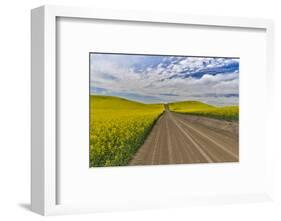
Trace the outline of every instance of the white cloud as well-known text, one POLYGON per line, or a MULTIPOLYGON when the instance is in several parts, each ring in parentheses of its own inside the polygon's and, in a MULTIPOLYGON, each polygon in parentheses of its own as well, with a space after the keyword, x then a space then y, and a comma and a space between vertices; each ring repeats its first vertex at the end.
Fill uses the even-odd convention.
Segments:
POLYGON ((153 67, 149 66, 140 73, 132 67, 131 62, 117 61, 113 59, 99 58, 96 60, 92 56, 91 67, 91 87, 96 87, 103 88, 115 94, 122 93, 133 93, 142 96, 151 96, 160 97, 161 101, 158 102, 167 102, 193 99, 200 100, 213 104, 221 105, 226 104, 237 104, 239 98, 235 97, 223 97, 218 98, 218 96, 223 94, 238 94, 238 72, 215 74, 217 75, 206 74, 199 78, 190 77, 180 78, 171 78, 187 68, 190 70, 201 70, 204 63, 209 67, 216 67, 221 66, 229 62, 233 62, 233 60, 206 58, 189 57, 185 58, 181 57, 164 57, 163 62, 158 64, 153 67), (166 61, 172 62, 168 66, 164 64, 166 61), (219 95, 217 96, 209 96, 213 94, 219 95))

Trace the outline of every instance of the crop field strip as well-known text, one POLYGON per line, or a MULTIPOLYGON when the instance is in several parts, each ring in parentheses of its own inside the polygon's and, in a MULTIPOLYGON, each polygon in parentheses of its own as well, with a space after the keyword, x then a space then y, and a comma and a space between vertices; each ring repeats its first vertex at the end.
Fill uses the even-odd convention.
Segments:
POLYGON ((184 101, 186 102, 181 102, 173 103, 169 104, 169 109, 174 112, 186 114, 187 114, 210 117, 219 119, 224 120, 233 121, 237 121, 239 117, 239 107, 237 106, 232 106, 218 107, 206 104, 201 102, 195 101, 184 101))

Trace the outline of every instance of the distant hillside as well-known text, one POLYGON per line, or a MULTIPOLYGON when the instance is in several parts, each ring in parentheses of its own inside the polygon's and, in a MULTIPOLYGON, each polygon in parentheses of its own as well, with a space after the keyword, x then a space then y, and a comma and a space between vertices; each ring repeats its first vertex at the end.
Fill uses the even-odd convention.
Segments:
POLYGON ((158 107, 162 105, 158 104, 144 104, 139 102, 133 101, 118 97, 113 96, 95 95, 91 95, 90 98, 90 103, 92 104, 90 105, 95 107, 95 109, 105 109, 103 110, 110 109, 140 109, 145 108, 143 109, 154 107, 158 107))
POLYGON ((207 104, 202 102, 196 101, 184 101, 182 102, 178 102, 170 103, 169 106, 169 110, 175 112, 186 114, 197 115, 226 120, 233 121, 237 121, 239 118, 239 107, 237 106, 230 106, 218 107, 207 104))
POLYGON ((194 110, 208 108, 216 107, 202 102, 196 101, 180 101, 182 102, 177 102, 169 103, 169 106, 170 110, 176 111, 177 110, 194 110))

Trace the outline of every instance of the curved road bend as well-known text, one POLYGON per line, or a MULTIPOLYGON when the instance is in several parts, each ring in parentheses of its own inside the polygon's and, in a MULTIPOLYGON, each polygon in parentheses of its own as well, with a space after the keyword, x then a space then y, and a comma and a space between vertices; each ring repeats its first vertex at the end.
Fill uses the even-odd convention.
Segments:
POLYGON ((238 162, 238 130, 230 130, 229 127, 232 123, 225 121, 221 121, 204 117, 192 116, 170 112, 166 106, 165 111, 155 124, 151 132, 143 144, 128 165, 149 165, 172 164, 204 163, 225 162, 238 162))

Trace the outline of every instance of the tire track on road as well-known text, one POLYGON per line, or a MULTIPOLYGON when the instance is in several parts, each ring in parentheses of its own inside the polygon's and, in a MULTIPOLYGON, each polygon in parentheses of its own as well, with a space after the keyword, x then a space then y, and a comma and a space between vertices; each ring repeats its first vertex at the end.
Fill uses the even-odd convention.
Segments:
POLYGON ((187 123, 177 118, 177 121, 184 125, 206 139, 207 139, 214 144, 224 151, 228 154, 235 158, 237 160, 238 160, 238 156, 229 150, 224 146, 217 141, 215 140, 211 137, 207 135, 201 131, 200 131, 194 127, 187 123))
MULTIPOLYGON (((155 124, 144 143, 139 149, 130 162, 129 165, 156 165, 160 164, 199 163, 224 162, 236 162, 239 160, 238 155, 238 136, 236 136, 229 131, 225 131, 225 133, 218 134, 218 131, 223 131, 222 126, 215 131, 211 128, 203 125, 205 118, 200 118, 200 123, 196 123, 196 121, 189 121, 187 117, 169 111, 167 107, 165 107, 165 111, 155 124)), ((222 122, 221 120, 220 125, 226 124, 229 129, 230 122, 222 122)))

